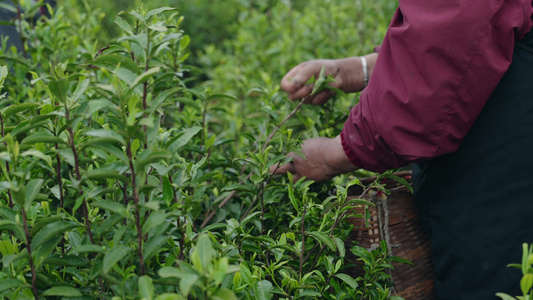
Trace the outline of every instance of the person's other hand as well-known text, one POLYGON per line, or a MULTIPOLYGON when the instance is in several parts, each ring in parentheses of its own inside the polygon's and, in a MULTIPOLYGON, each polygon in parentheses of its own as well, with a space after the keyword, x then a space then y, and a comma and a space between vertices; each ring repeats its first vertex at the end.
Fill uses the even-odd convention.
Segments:
POLYGON ((335 138, 324 138, 322 137, 310 139, 303 142, 302 147, 302 153, 306 156, 304 158, 292 152, 287 155, 293 158, 291 162, 281 166, 275 166, 271 167, 272 174, 286 174, 288 171, 294 175, 293 180, 296 181, 305 176, 308 180, 323 181, 329 180, 337 175, 356 170, 357 168, 347 157, 342 146, 340 135, 335 138))
MULTIPOLYGON (((317 79, 323 66, 325 69, 324 76, 332 76, 336 80, 330 84, 331 87, 336 88, 348 93, 360 91, 364 89, 364 73, 360 57, 352 57, 348 58, 331 60, 324 59, 307 61, 300 64, 289 71, 283 78, 281 84, 281 89, 287 92, 290 99, 295 100, 300 99, 309 95, 313 88, 313 84, 307 84, 311 77, 317 79)), ((316 105, 322 104, 334 96, 334 91, 326 90, 315 95, 309 96, 306 102, 316 105)), ((367 61, 368 75, 370 77, 378 55, 376 52, 365 56, 367 61)))

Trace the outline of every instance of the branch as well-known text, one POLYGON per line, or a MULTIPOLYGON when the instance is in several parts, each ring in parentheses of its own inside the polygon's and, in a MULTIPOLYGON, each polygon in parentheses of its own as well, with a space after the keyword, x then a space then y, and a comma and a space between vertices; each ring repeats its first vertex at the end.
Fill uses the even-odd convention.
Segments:
MULTIPOLYGON (((261 152, 264 152, 270 142, 274 136, 285 123, 292 117, 293 117, 310 95, 302 98, 298 104, 293 110, 274 130, 267 138, 262 148, 261 147, 261 152)), ((218 206, 220 209, 224 206, 235 196, 236 192, 234 189, 218 206)), ((201 225, 201 228, 204 228, 216 214, 214 210, 209 213, 207 217, 201 225)), ((238 184, 241 185, 247 180, 254 174, 252 170, 248 175, 245 180, 240 180, 238 184)), ((244 162, 240 175, 243 175, 247 164, 248 163, 244 162)))

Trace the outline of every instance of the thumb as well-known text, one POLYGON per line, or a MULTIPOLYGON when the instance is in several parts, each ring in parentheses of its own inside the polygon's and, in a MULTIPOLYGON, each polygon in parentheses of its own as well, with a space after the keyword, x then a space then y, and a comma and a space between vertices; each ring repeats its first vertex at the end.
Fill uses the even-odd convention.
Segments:
MULTIPOLYGON (((269 168, 270 172, 275 175, 282 175, 287 173, 288 172, 294 174, 296 170, 293 161, 292 161, 282 165, 278 164, 274 165, 269 168)), ((294 159, 295 154, 291 152, 286 156, 291 157, 294 159)))
POLYGON ((275 175, 281 175, 285 174, 289 172, 294 174, 295 170, 294 166, 292 162, 290 162, 283 165, 275 165, 270 167, 270 172, 275 175))

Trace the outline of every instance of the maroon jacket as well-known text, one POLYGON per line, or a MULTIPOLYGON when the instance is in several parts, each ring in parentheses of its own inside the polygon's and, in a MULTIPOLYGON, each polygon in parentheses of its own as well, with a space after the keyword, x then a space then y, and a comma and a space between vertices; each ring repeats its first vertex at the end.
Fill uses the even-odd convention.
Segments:
POLYGON ((356 165, 372 171, 380 171, 436 157, 456 150, 478 116, 486 101, 511 63, 515 43, 531 30, 533 9, 531 0, 458 0, 434 1, 400 0, 399 7, 394 16, 380 50, 378 59, 368 86, 361 94, 360 103, 353 108, 341 134, 342 144, 349 159, 356 165))

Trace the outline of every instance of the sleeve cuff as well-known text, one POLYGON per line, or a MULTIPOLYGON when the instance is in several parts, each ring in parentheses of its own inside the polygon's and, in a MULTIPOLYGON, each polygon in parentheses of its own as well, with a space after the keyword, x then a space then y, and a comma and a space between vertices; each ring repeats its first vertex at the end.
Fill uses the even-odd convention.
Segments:
POLYGON ((341 142, 343 149, 348 158, 354 165, 358 167, 362 167, 362 165, 361 163, 355 154, 352 150, 347 144, 345 140, 344 133, 344 129, 340 134, 341 142))

